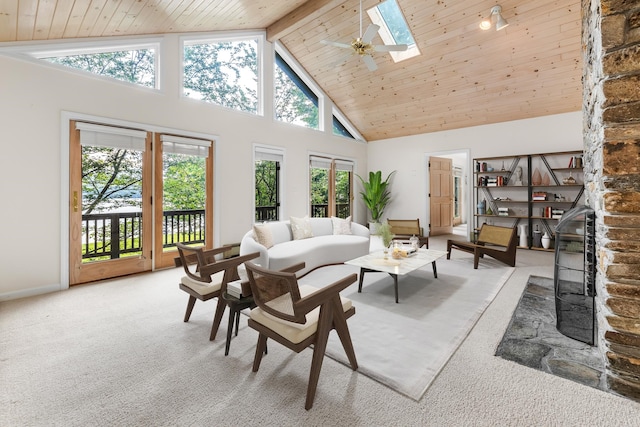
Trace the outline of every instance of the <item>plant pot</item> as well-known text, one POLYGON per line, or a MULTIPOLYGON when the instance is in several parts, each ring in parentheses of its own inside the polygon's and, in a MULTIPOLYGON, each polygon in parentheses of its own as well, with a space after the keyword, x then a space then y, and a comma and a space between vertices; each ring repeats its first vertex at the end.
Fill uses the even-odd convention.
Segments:
POLYGON ((378 234, 378 228, 380 225, 380 223, 378 222, 369 222, 369 230, 371 235, 375 235, 378 234))

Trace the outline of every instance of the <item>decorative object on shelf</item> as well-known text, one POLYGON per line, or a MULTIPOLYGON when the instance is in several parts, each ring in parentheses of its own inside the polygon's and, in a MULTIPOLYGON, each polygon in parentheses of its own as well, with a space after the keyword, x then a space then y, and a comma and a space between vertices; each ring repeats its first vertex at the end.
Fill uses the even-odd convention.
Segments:
POLYGON ((518 225, 519 231, 519 246, 522 247, 528 247, 528 234, 527 236, 528 225, 526 224, 520 224, 518 225))
POLYGON ((570 175, 567 177, 563 179, 563 184, 568 185, 574 185, 577 183, 571 172, 570 171, 570 175))
POLYGON ((504 171, 505 171, 505 164, 503 159, 502 163, 502 167, 501 170, 504 171))
POLYGON ((538 226, 537 224, 536 227, 536 228, 533 234, 533 246, 537 248, 543 247, 542 246, 542 233, 539 231, 538 226))
POLYGON ((479 215, 483 215, 485 214, 486 202, 487 201, 483 200, 477 203, 477 210, 479 215))
POLYGON ((549 249, 551 245, 551 238, 548 233, 549 232, 545 232, 541 239, 542 248, 549 249))
POLYGON ((486 208, 486 214, 488 215, 492 215, 494 214, 490 206, 486 208))
POLYGON ((541 184, 545 186, 551 185, 550 184, 550 177, 548 173, 546 171, 542 178, 541 184))
POLYGON ((541 185, 542 181, 542 177, 540 171, 537 169, 539 168, 535 168, 531 178, 531 181, 532 185, 536 186, 541 185))
POLYGON ((514 172, 515 178, 514 186, 521 186, 523 185, 522 178, 523 170, 521 166, 518 166, 514 172))

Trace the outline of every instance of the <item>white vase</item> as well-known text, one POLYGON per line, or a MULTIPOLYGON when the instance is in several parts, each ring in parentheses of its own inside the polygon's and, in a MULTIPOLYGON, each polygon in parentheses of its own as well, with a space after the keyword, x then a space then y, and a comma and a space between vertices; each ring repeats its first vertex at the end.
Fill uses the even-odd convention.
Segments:
POLYGON ((519 246, 522 247, 528 247, 528 237, 527 233, 528 225, 526 224, 521 224, 517 227, 519 227, 519 234, 520 232, 519 241, 519 246))
POLYGON ((546 231, 545 233, 542 237, 541 240, 543 248, 548 249, 550 248, 551 242, 551 238, 546 231))
POLYGON ((369 222, 369 230, 371 235, 377 235, 378 233, 378 228, 380 225, 380 223, 378 222, 369 222))

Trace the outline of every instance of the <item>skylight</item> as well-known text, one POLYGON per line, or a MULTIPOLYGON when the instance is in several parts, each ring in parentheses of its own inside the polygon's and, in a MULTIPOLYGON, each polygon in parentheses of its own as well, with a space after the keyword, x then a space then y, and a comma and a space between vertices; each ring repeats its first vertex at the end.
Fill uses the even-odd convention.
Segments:
POLYGON ((419 55, 420 53, 402 12, 396 0, 387 0, 368 10, 366 10, 373 23, 380 26, 379 34, 384 43, 388 45, 397 44, 407 44, 409 48, 405 51, 391 52, 390 53, 394 61, 397 62, 419 55))

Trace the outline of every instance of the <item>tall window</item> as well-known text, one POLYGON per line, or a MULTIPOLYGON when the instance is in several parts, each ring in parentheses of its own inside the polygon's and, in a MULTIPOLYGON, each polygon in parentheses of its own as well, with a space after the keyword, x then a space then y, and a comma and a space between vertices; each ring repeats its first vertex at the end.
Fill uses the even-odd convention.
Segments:
POLYGON ((256 114, 258 113, 258 39, 253 39, 228 41, 188 41, 184 43, 184 72, 183 85, 184 95, 188 97, 214 103, 221 106, 256 114))
POLYGON ((311 156, 310 161, 310 202, 311 200, 310 213, 310 217, 328 217, 333 216, 345 218, 351 215, 352 211, 353 163, 351 161, 315 156, 311 156))
POLYGON ((163 134, 159 136, 162 143, 162 203, 163 251, 175 251, 177 242, 205 244, 206 228, 206 165, 211 141, 193 139, 163 134))
POLYGON ((274 92, 275 98, 274 103, 274 107, 276 119, 285 122, 299 125, 315 129, 319 129, 319 120, 318 97, 311 89, 285 61, 280 55, 276 53, 275 82, 274 92))
POLYGON ((259 146, 256 146, 254 155, 255 161, 254 175, 255 173, 255 221, 277 221, 280 217, 280 171, 284 156, 282 150, 259 146))
POLYGON ((155 72, 156 54, 156 49, 152 48, 141 48, 139 49, 118 50, 95 53, 85 53, 73 55, 59 56, 51 56, 37 55, 42 59, 49 62, 120 80, 132 83, 146 87, 155 88, 156 84, 155 72))

